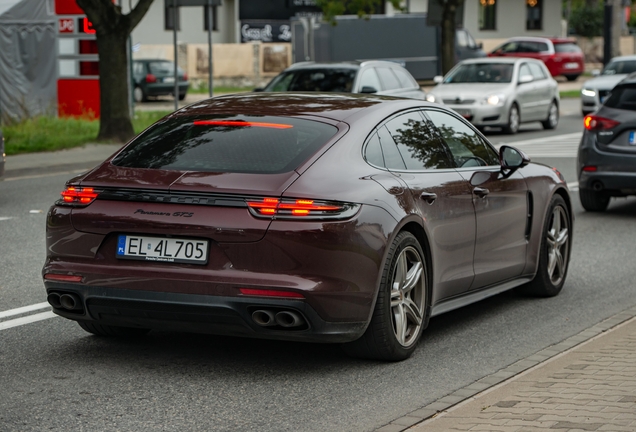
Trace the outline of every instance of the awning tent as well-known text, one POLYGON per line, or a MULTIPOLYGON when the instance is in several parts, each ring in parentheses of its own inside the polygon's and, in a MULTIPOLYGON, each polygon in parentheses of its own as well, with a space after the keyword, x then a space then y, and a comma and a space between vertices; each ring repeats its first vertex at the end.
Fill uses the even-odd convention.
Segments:
POLYGON ((0 0, 0 117, 3 123, 14 122, 40 115, 56 115, 57 109, 56 82, 57 78, 56 59, 56 24, 52 0, 0 0))

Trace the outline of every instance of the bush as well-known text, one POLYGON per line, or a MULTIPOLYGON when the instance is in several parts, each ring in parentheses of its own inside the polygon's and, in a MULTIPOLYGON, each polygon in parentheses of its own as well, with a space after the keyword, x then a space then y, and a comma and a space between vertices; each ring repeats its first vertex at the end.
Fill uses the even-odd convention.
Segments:
POLYGON ((602 6, 594 8, 586 7, 580 7, 572 10, 569 21, 569 25, 577 35, 590 38, 598 36, 602 36, 604 15, 603 8, 602 6))

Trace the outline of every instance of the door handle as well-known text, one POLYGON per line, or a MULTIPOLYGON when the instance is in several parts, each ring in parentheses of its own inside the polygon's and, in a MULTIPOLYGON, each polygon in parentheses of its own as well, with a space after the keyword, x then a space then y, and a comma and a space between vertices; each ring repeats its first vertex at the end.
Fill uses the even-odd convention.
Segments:
POLYGON ((486 197, 489 193, 489 190, 485 188, 477 187, 473 189, 473 193, 479 197, 482 198, 486 197))
POLYGON ((422 194, 421 192, 420 198, 427 202, 429 204, 431 204, 436 200, 437 196, 435 193, 427 192, 423 192, 422 194))

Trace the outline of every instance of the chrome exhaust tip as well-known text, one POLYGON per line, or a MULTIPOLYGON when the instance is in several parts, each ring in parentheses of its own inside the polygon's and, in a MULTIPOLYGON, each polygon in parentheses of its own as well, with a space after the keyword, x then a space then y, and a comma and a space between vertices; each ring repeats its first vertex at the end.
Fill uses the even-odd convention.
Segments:
POLYGON ((290 311, 280 311, 275 316, 276 323, 282 327, 289 328, 296 327, 300 326, 304 324, 304 319, 298 314, 294 312, 290 311))
POLYGON ((268 310, 257 310, 252 313, 252 318, 255 323, 260 326, 265 327, 277 325, 274 313, 268 310))
POLYGON ((79 310, 83 309, 82 303, 80 299, 77 295, 73 294, 67 294, 69 293, 60 295, 60 303, 63 308, 71 311, 75 310, 79 310))
POLYGON ((58 309, 62 308, 61 302, 61 298, 60 294, 54 292, 47 294, 47 300, 50 305, 54 308, 58 309))

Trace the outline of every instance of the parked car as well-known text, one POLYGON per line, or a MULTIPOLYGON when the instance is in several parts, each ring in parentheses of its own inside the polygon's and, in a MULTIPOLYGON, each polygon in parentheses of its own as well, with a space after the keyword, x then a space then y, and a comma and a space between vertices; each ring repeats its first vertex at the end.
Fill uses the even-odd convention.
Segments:
POLYGON ((582 113, 584 116, 597 110, 609 95, 612 89, 630 73, 636 72, 636 55, 613 57, 601 72, 595 71, 596 77, 585 82, 581 91, 582 113))
MULTIPOLYGON (((174 95, 174 62, 161 59, 143 59, 133 61, 133 95, 136 102, 140 102, 147 101, 149 97, 153 97, 167 95, 174 95)), ((178 86, 179 90, 178 98, 181 100, 185 99, 189 86, 188 76, 179 66, 177 69, 179 80, 178 86)))
POLYGON ((427 101, 441 103, 454 110, 479 128, 490 127, 502 127, 505 132, 513 134, 517 132, 521 123, 540 121, 545 129, 555 129, 559 120, 559 98, 558 85, 541 61, 527 58, 486 58, 466 60, 458 64, 444 77, 435 77, 437 84, 427 95, 427 101))
POLYGON ((575 81, 584 71, 584 57, 583 53, 574 40, 566 38, 546 37, 516 37, 508 40, 488 54, 491 57, 519 57, 539 59, 545 63, 552 76, 557 76, 562 75, 569 81, 575 81))
POLYGON ((584 209, 591 211, 605 211, 612 197, 621 197, 636 194, 636 73, 633 73, 617 84, 598 111, 584 118, 584 131, 578 152, 579 196, 584 209))
POLYGON ((407 70, 395 62, 383 61, 365 61, 358 62, 322 63, 308 62, 296 63, 279 74, 264 88, 256 91, 277 92, 293 91, 298 92, 328 92, 365 93, 419 99, 425 99, 425 94, 416 81, 407 70))
POLYGON ((3 134, 1 129, 0 132, 0 178, 1 180, 4 174, 6 158, 5 149, 4 139, 3 134))
POLYGON ((217 97, 186 107, 157 122, 101 165, 68 181, 59 201, 48 212, 46 232, 46 260, 42 272, 48 300, 56 314, 77 322, 85 331, 104 336, 142 335, 155 328, 287 340, 342 343, 351 355, 387 360, 405 360, 415 349, 429 318, 516 287, 536 296, 556 296, 562 289, 567 273, 572 231, 572 214, 567 185, 557 170, 531 162, 521 151, 504 145, 499 152, 460 116, 442 106, 414 100, 367 95, 288 93, 254 93, 217 97))

